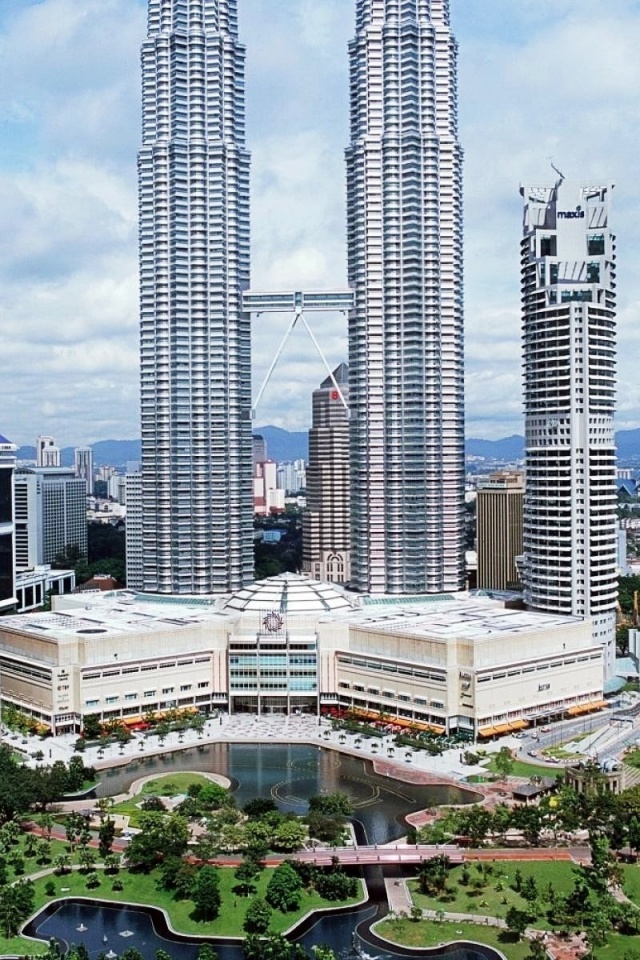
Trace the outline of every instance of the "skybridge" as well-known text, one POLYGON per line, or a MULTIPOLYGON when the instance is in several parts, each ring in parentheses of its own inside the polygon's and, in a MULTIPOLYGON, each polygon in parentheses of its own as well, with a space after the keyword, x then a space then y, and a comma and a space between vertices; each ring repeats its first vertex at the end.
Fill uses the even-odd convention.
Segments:
POLYGON ((244 312, 259 315, 263 313, 291 313, 292 317, 283 338, 252 406, 252 419, 255 418, 255 412, 289 338, 299 321, 303 325, 312 341, 347 412, 349 408, 339 385, 335 379, 331 368, 304 314, 315 312, 346 312, 353 308, 355 299, 353 291, 343 288, 323 291, 245 291, 242 296, 242 308, 244 312))

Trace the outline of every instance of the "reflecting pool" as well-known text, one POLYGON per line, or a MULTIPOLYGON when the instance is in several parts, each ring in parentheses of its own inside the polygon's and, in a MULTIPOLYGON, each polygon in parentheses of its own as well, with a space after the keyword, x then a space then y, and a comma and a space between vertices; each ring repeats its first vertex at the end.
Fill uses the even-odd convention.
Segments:
POLYGON ((374 772, 372 761, 326 748, 303 744, 243 744, 218 743, 134 761, 128 765, 101 772, 102 781, 97 791, 98 796, 114 795, 126 791, 134 780, 153 774, 167 774, 180 771, 202 771, 222 774, 232 781, 238 806, 258 796, 273 796, 281 810, 305 813, 309 796, 340 791, 346 794, 354 806, 355 818, 362 822, 369 843, 384 843, 398 838, 406 832, 405 816, 413 811, 437 805, 470 803, 480 799, 478 794, 455 786, 409 784, 374 772))

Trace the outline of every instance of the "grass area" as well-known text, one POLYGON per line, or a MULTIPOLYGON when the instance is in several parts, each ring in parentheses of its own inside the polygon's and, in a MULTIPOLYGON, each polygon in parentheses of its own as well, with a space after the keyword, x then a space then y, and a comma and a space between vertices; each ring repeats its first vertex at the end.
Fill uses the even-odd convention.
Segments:
POLYGON ((469 940, 497 948, 510 960, 526 960, 530 948, 526 942, 516 942, 506 939, 507 935, 498 929, 484 925, 460 922, 438 922, 425 920, 417 922, 407 919, 393 919, 383 921, 374 929, 380 935, 396 943, 412 947, 431 947, 457 940, 469 940))
MULTIPOLYGON (((511 887, 517 868, 525 882, 528 877, 533 877, 542 896, 552 884, 556 894, 564 896, 572 891, 574 880, 574 865, 569 862, 501 862, 489 864, 485 860, 483 864, 493 868, 493 872, 488 876, 481 874, 476 865, 470 867, 470 885, 464 886, 461 882, 463 866, 453 867, 449 873, 448 893, 438 898, 418 893, 417 879, 408 883, 415 904, 424 909, 442 909, 446 912, 479 914, 504 918, 510 906, 515 906, 522 910, 528 906, 526 900, 511 887), (484 880, 484 886, 474 890, 473 882, 480 877, 484 880)), ((534 926, 550 927, 548 919, 544 916, 534 926)))
MULTIPOLYGON (((549 768, 522 761, 515 759, 510 775, 517 777, 530 778, 534 776, 553 776, 555 772, 549 768)), ((490 756, 488 763, 483 763, 486 768, 494 774, 499 775, 495 765, 495 754, 490 756)))
POLYGON ((582 759, 582 754, 570 751, 561 746, 556 747, 545 748, 542 752, 544 756, 553 757, 562 760, 571 760, 576 761, 582 759))
POLYGON ((628 957, 636 955, 630 951, 638 951, 638 937, 624 936, 617 934, 610 934, 606 945, 594 949, 594 954, 595 960, 627 960, 628 957))
MULTIPOLYGON (((178 932, 211 936, 243 937, 242 924, 251 898, 239 896, 232 891, 237 883, 232 869, 222 867, 219 871, 222 902, 220 916, 213 922, 205 923, 192 919, 193 903, 189 900, 174 900, 171 894, 159 886, 159 871, 148 874, 131 874, 122 869, 116 876, 123 884, 123 890, 117 892, 112 889, 114 877, 107 876, 100 870, 100 887, 87 891, 86 876, 78 872, 53 878, 56 888, 55 897, 68 897, 79 896, 118 902, 132 902, 155 906, 166 910, 170 917, 172 925, 178 932)), ((326 901, 315 892, 311 894, 304 892, 300 910, 287 913, 273 912, 271 926, 272 932, 283 932, 310 910, 344 905, 326 901)), ((52 899, 45 892, 45 885, 52 877, 36 880, 36 910, 52 899)), ((256 895, 263 897, 272 872, 265 868, 256 881, 256 895)), ((0 939, 0 954, 7 953, 5 942, 0 939)), ((357 902, 362 897, 358 897, 349 903, 357 902)))
POLYGON ((166 797, 168 798, 182 794, 187 794, 189 786, 195 784, 208 785, 211 781, 197 773, 175 773, 156 778, 144 784, 139 794, 132 798, 115 805, 111 812, 129 816, 131 825, 136 826, 136 818, 140 810, 139 805, 145 797, 154 796, 166 797))
POLYGON ((640 768, 640 748, 634 748, 627 752, 624 757, 624 763, 628 765, 636 768, 640 768))
POLYGON ((640 907, 640 865, 636 864, 621 865, 623 880, 623 888, 625 893, 633 903, 640 907))

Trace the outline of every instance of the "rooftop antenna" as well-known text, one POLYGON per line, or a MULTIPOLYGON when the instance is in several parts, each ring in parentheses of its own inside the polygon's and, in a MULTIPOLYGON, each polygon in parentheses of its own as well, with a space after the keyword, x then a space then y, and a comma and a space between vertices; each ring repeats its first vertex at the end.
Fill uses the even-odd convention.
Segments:
POLYGON ((553 158, 551 155, 548 159, 553 170, 558 174, 560 178, 560 182, 564 181, 565 177, 564 175, 553 162, 553 158))

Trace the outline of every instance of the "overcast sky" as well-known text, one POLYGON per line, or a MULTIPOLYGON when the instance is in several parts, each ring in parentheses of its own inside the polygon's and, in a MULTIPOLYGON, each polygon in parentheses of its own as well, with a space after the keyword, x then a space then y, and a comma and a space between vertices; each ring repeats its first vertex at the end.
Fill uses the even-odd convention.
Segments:
MULTIPOLYGON (((63 445, 138 436, 136 153, 139 142, 139 47, 145 31, 145 0, 0 0, 0 335, 3 349, 0 382, 0 431, 19 443, 32 442, 38 433, 51 433, 63 445)), ((640 0, 451 0, 453 24, 460 46, 460 126, 465 155, 467 436, 493 438, 522 431, 519 292, 520 183, 553 181, 549 157, 572 179, 615 182, 614 223, 618 237, 619 355, 618 428, 640 426, 640 375, 638 371, 640 276, 640 199, 638 105, 640 98, 640 0)), ((347 44, 353 29, 352 0, 239 0, 242 38, 247 46, 248 143, 252 151, 252 285, 256 288, 344 285, 344 149, 347 142, 347 44)), ((255 422, 304 430, 310 421, 310 391, 326 373, 302 330, 295 333, 271 388, 266 392, 255 422)), ((289 318, 262 318, 255 322, 254 394, 289 318)), ((310 318, 332 365, 347 359, 344 319, 310 318)))

